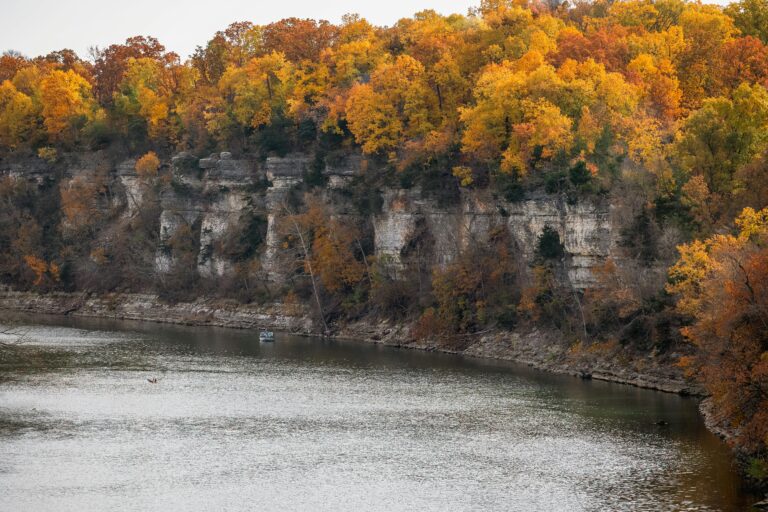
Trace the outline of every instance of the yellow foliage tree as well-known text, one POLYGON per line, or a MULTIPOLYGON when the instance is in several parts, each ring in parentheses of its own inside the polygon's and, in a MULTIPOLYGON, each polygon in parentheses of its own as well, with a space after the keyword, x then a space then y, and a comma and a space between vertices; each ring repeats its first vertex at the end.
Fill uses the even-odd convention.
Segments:
POLYGON ((346 103, 346 117, 351 131, 366 154, 394 150, 400 142, 423 138, 435 127, 436 98, 428 84, 424 65, 409 56, 401 55, 394 62, 381 65, 377 68, 368 84, 359 84, 353 87, 346 103))
POLYGON ((130 58, 118 90, 114 95, 115 106, 125 118, 136 117, 143 119, 146 123, 148 135, 152 138, 157 138, 161 136, 170 136, 168 124, 171 111, 172 97, 172 78, 166 68, 157 59, 147 58, 130 58))
POLYGON ((768 208, 758 211, 747 207, 736 221, 739 231, 736 235, 716 235, 704 241, 695 241, 680 247, 680 258, 670 271, 669 292, 677 295, 677 309, 690 318, 690 323, 682 329, 683 335, 698 349, 694 357, 685 361, 690 372, 697 376, 712 398, 716 417, 735 432, 730 442, 752 458, 753 477, 764 478, 768 465, 766 450, 768 443, 768 399, 765 391, 768 387, 768 257, 768 208))
POLYGON ((276 115, 285 111, 287 98, 290 91, 292 72, 292 67, 282 54, 276 52, 252 59, 242 68, 229 67, 219 82, 219 88, 224 97, 229 99, 228 109, 224 114, 234 118, 240 125, 254 128, 258 128, 270 123, 276 115))
POLYGON ((86 79, 71 70, 65 71, 53 70, 40 83, 42 110, 45 126, 49 135, 53 140, 62 141, 71 141, 76 138, 78 129, 98 117, 101 113, 92 93, 91 86, 86 79))
POLYGON ((47 277, 54 282, 58 282, 60 278, 60 268, 55 262, 47 262, 43 259, 33 255, 25 255, 24 260, 27 266, 35 275, 33 283, 34 286, 40 286, 47 277))
POLYGON ((154 151, 150 151, 137 160, 135 165, 135 169, 140 178, 149 179, 157 176, 157 173, 160 166, 160 161, 157 155, 154 151))
POLYGON ((10 81, 6 80, 0 84, 0 146, 4 146, 14 149, 29 137, 34 129, 35 119, 35 110, 31 98, 19 91, 10 81))
POLYGON ((399 143, 402 131, 402 124, 394 105, 386 101, 384 95, 374 91, 370 84, 358 84, 351 89, 346 105, 346 119, 351 130, 364 152, 369 154, 393 150, 399 143))

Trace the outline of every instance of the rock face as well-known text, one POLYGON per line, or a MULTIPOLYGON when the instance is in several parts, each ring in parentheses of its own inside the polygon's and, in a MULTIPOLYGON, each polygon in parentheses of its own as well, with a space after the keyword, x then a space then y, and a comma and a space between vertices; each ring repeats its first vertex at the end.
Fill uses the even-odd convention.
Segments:
POLYGON ((205 277, 223 276, 231 267, 231 263, 217 254, 215 250, 216 243, 223 238, 229 228, 237 224, 242 214, 253 205, 250 189, 258 173, 257 165, 249 160, 234 160, 229 152, 198 160, 185 152, 174 157, 171 164, 171 186, 161 193, 160 236, 161 243, 156 256, 156 270, 161 273, 169 271, 174 261, 167 246, 180 228, 188 228, 195 234, 199 233, 199 250, 197 258, 198 272, 205 277))
POLYGON ((142 187, 135 169, 136 159, 128 159, 117 165, 116 172, 117 178, 123 188, 124 194, 124 202, 126 207, 123 214, 124 217, 130 217, 134 215, 144 200, 144 187, 142 187))
POLYGON ((214 166, 204 171, 204 195, 210 197, 206 210, 202 214, 200 232, 200 251, 198 255, 198 271, 205 277, 223 276, 231 269, 231 262, 217 254, 214 247, 226 234, 229 228, 238 224, 241 217, 254 203, 249 188, 253 185, 257 172, 255 163, 247 160, 233 160, 230 153, 223 152, 214 166))
POLYGON ((221 276, 231 269, 231 262, 219 256, 215 250, 215 244, 224 237, 229 228, 237 224, 242 214, 248 208, 250 199, 247 194, 242 191, 229 191, 222 194, 218 200, 209 206, 208 210, 202 214, 200 233, 200 251, 198 257, 198 270, 204 277, 221 276))
POLYGON ((302 181, 302 177, 308 169, 310 159, 308 156, 300 154, 291 154, 284 157, 267 157, 264 168, 267 179, 272 183, 272 187, 281 189, 288 188, 293 185, 302 181))
POLYGON ((291 187, 302 182, 310 162, 309 156, 304 155, 292 154, 283 158, 277 157, 268 157, 265 164, 265 175, 270 184, 265 196, 265 204, 267 220, 266 246, 261 261, 263 267, 271 281, 281 281, 284 273, 278 261, 280 251, 281 239, 278 227, 280 218, 290 213, 285 200, 291 187))
POLYGON ((401 254, 419 226, 424 225, 434 240, 435 264, 446 265, 471 244, 485 243, 492 229, 503 226, 509 231, 522 259, 529 262, 533 260, 541 234, 547 226, 557 231, 569 257, 566 262, 569 277, 576 288, 585 288, 595 283, 592 269, 604 262, 607 257, 621 258, 617 245, 621 227, 615 223, 611 215, 611 205, 608 201, 570 204, 563 198, 550 196, 535 197, 512 203, 492 198, 488 192, 463 191, 459 205, 451 209, 439 208, 434 201, 424 200, 418 190, 390 190, 385 192, 383 212, 374 219, 376 254, 390 265, 391 272, 396 274, 401 262, 401 254))
POLYGON ((155 263, 156 271, 163 273, 170 271, 173 261, 169 248, 173 239, 180 229, 186 227, 190 228, 196 224, 201 214, 199 207, 192 198, 177 193, 172 189, 163 191, 161 196, 160 233, 160 245, 157 249, 155 263))
POLYGON ((604 262, 607 257, 622 258, 617 248, 621 226, 613 224, 610 212, 610 205, 607 201, 583 202, 569 204, 563 197, 538 197, 507 205, 509 215, 507 224, 526 259, 530 260, 534 257, 539 237, 547 226, 557 231, 564 246, 565 252, 570 255, 567 262, 567 270, 572 284, 577 288, 586 288, 596 281, 591 269, 604 262))
MULTIPOLYGON (((115 165, 99 155, 86 155, 50 164, 38 159, 16 162, 0 161, 0 178, 20 179, 47 187, 58 186, 57 179, 108 179, 111 191, 110 222, 122 222, 140 210, 150 198, 159 202, 150 206, 159 208, 159 242, 155 255, 155 277, 174 269, 172 245, 176 234, 191 235, 198 252, 186 262, 211 281, 230 274, 236 264, 223 248, 231 233, 242 234, 244 219, 258 217, 258 237, 264 236, 263 223, 266 218, 266 241, 258 247, 262 277, 281 284, 289 267, 281 261, 284 218, 292 213, 295 186, 305 179, 326 184, 325 189, 315 191, 338 221, 363 221, 372 226, 375 258, 379 271, 397 277, 410 260, 413 246, 425 240, 424 263, 447 266, 466 249, 485 244, 492 232, 507 230, 521 269, 528 268, 535 258, 541 234, 547 226, 557 232, 566 253, 562 263, 573 288, 584 289, 596 284, 596 269, 609 258, 628 269, 631 263, 620 248, 621 233, 635 215, 629 199, 593 198, 570 202, 563 196, 538 194, 513 203, 497 198, 489 190, 463 190, 447 207, 415 187, 408 189, 392 188, 381 190, 381 210, 367 219, 353 218, 350 194, 358 193, 367 162, 356 156, 323 168, 321 181, 309 155, 297 154, 268 158, 263 162, 234 158, 228 151, 199 159, 187 153, 178 154, 162 169, 152 194, 136 174, 133 158, 115 165)), ((45 312, 247 328, 262 327, 308 333, 319 331, 306 304, 241 304, 228 300, 199 297, 190 303, 162 304, 155 295, 115 294, 99 297, 82 294, 27 294, 0 290, 0 308, 45 312)), ((599 356, 573 353, 560 334, 491 332, 473 340, 462 352, 471 356, 517 360, 540 368, 672 391, 690 392, 673 362, 657 359, 649 368, 646 356, 635 360, 636 366, 626 366, 621 348, 599 356)), ((371 326, 367 317, 358 328, 349 325, 341 335, 416 348, 454 350, 408 339, 407 325, 371 326)), ((656 268, 643 270, 651 277, 656 268)))
MULTIPOLYGON (((547 226, 558 233, 567 255, 563 263, 574 288, 582 289, 595 284, 594 269, 610 257, 618 262, 623 258, 619 247, 620 233, 627 220, 625 213, 617 214, 616 205, 607 198, 570 202, 563 196, 541 194, 529 196, 520 201, 510 202, 495 197, 487 190, 462 190, 458 200, 444 207, 416 187, 409 189, 384 189, 382 211, 370 218, 374 233, 375 256, 384 271, 395 276, 403 269, 403 255, 418 237, 429 237, 433 265, 446 266, 468 247, 485 243, 492 230, 507 229, 523 266, 533 261, 540 236, 547 226)), ((280 219, 290 214, 290 190, 313 172, 313 159, 305 154, 290 154, 283 157, 269 157, 263 162, 235 158, 227 151, 199 159, 188 153, 180 153, 160 172, 171 181, 160 190, 160 241, 155 260, 156 272, 168 272, 174 264, 169 245, 181 228, 189 229, 198 244, 197 264, 200 275, 214 278, 227 274, 234 264, 217 250, 229 231, 236 227, 245 214, 258 214, 267 220, 266 244, 261 251, 261 266, 269 279, 280 282, 284 271, 278 261, 281 248, 280 219)), ((323 194, 334 213, 342 216, 350 209, 342 204, 344 190, 366 170, 368 162, 359 156, 353 155, 327 166, 321 171, 327 187, 323 194)), ((122 207, 122 218, 134 216, 144 201, 147 189, 135 172, 135 159, 128 159, 113 167, 109 174, 116 185, 112 208, 122 207)), ((0 174, 40 183, 53 173, 50 165, 37 158, 26 162, 1 163, 0 174)), ((68 160, 64 177, 87 177, 108 164, 104 155, 90 154, 68 160)))
POLYGON ((331 189, 342 189, 348 185, 354 177, 360 175, 365 165, 364 161, 360 155, 353 155, 346 158, 344 161, 327 165, 323 173, 328 180, 328 187, 331 189))

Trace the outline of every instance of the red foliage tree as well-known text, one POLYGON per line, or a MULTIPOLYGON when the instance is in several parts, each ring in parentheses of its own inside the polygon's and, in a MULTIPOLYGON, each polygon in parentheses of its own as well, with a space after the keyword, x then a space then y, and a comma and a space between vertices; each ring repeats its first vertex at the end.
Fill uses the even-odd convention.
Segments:
POLYGON ((166 53, 163 45, 155 37, 135 36, 126 40, 125 44, 113 44, 103 50, 94 47, 92 51, 95 62, 94 73, 96 81, 95 92, 97 99, 103 104, 111 104, 113 93, 117 90, 127 67, 127 63, 130 58, 151 58, 169 64, 179 59, 175 53, 166 53))
POLYGON ((725 86, 732 89, 737 87, 743 82, 758 83, 768 87, 768 48, 760 39, 750 36, 746 37, 733 39, 723 45, 723 56, 722 79, 725 86))
POLYGON ((322 50, 331 46, 335 43, 339 33, 338 27, 324 20, 299 19, 294 17, 285 19, 265 26, 263 30, 264 47, 267 52, 272 51, 282 52, 289 61, 299 62, 303 60, 318 60, 322 50))

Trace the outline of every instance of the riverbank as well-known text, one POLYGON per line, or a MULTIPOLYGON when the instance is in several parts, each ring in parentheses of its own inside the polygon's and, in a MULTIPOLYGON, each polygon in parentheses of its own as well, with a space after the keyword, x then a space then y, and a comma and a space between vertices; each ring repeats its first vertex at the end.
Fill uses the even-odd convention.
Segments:
POLYGON ((368 343, 327 341, 281 333, 277 343, 258 343, 254 331, 172 326, 152 323, 2 312, 23 322, 30 344, 0 352, 0 447, 3 464, 0 480, 5 508, 16 510, 119 510, 127 503, 133 508, 175 511, 194 509, 235 510, 257 502, 261 510, 431 511, 483 509, 520 511, 637 510, 745 510, 756 499, 742 489, 729 449, 706 431, 697 411, 698 400, 628 387, 581 381, 520 366, 414 350, 394 350, 368 343))
MULTIPOLYGON (((492 331, 456 340, 414 340, 407 325, 375 321, 360 321, 352 324, 333 326, 332 338, 351 339, 404 348, 451 353, 471 357, 511 361, 544 371, 618 383, 666 392, 690 395, 702 395, 701 389, 685 379, 681 371, 676 365, 677 354, 634 354, 617 344, 567 345, 556 332, 538 329, 514 331, 492 331)), ((92 317, 243 329, 264 328, 304 335, 318 335, 308 308, 300 304, 275 303, 258 305, 244 304, 224 299, 200 298, 192 302, 165 304, 152 294, 114 294, 100 295, 61 293, 40 294, 5 290, 0 292, 0 309, 30 313, 92 317)))

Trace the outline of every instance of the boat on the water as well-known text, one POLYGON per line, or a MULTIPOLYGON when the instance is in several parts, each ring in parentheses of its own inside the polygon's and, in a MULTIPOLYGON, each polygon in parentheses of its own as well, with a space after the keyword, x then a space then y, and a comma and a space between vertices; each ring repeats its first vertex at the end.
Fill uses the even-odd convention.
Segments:
POLYGON ((274 342, 275 340, 274 333, 271 331, 266 330, 262 330, 259 334, 259 340, 262 342, 274 342))

